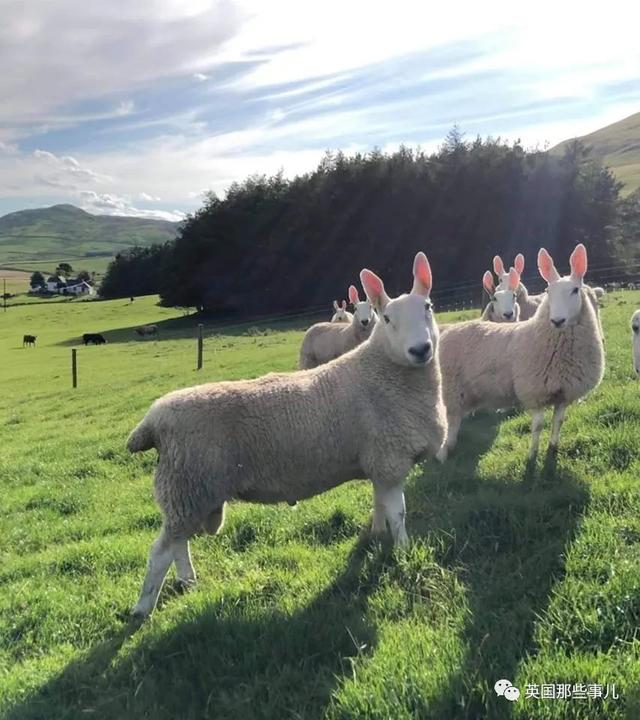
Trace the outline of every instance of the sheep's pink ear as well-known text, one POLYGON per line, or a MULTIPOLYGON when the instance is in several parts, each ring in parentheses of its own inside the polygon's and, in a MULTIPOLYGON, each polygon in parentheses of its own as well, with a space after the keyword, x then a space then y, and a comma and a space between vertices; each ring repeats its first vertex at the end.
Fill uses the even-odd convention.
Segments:
POLYGON ((504 263, 499 255, 495 255, 493 259, 493 266, 495 274, 500 278, 505 274, 504 263))
POLYGON ((520 253, 515 256, 514 266, 517 272, 522 275, 525 265, 525 259, 523 254, 520 253))
POLYGON ((586 273, 587 269, 587 253, 586 248, 581 242, 575 248, 570 257, 571 276, 574 281, 581 281, 586 273))
POLYGON ((342 300, 341 305, 342 310, 346 310, 347 305, 346 300, 342 300))
POLYGON ((514 292, 518 288, 520 281, 520 275, 518 271, 513 267, 511 267, 509 272, 508 283, 508 289, 514 292))
POLYGON ((538 263, 538 268, 541 275, 546 282, 549 283, 559 280, 560 276, 555 268, 553 260, 544 247, 539 250, 537 261, 538 263))
POLYGON ((357 304, 359 301, 359 297, 358 292, 355 286, 351 285, 348 290, 348 294, 349 300, 353 305, 357 304))
POLYGON ((416 254, 414 259, 413 270, 414 280, 412 292, 423 296, 428 297, 432 287, 432 275, 429 263, 425 254, 421 251, 416 254))
POLYGON ((385 291, 384 285, 381 279, 373 272, 365 268, 360 273, 360 279, 368 299, 372 306, 380 310, 384 308, 390 300, 385 291))
POLYGON ((483 276, 483 286, 487 293, 491 296, 495 293, 495 287, 493 277, 490 271, 486 271, 483 276))

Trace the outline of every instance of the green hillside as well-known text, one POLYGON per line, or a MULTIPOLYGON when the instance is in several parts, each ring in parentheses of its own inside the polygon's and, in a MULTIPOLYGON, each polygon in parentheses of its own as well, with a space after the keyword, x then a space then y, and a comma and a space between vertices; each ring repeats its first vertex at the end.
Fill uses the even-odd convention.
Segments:
POLYGON ((614 172, 617 179, 624 183, 622 194, 627 195, 640 188, 640 111, 624 119, 584 136, 564 141, 551 149, 551 153, 560 153, 573 140, 578 139, 591 148, 591 156, 599 159, 614 172))
POLYGON ((18 211, 0 217, 0 264, 23 269, 53 268, 62 260, 91 269, 102 270, 110 258, 117 252, 135 245, 147 245, 164 242, 175 237, 177 224, 161 220, 115 216, 93 215, 69 204, 59 204, 51 207, 18 211))

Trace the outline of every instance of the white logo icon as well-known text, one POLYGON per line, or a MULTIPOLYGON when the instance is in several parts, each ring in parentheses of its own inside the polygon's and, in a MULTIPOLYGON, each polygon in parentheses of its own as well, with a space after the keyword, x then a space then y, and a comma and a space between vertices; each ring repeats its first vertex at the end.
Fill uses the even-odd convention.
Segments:
POLYGON ((518 688, 512 685, 511 681, 505 679, 501 679, 495 683, 494 690, 498 696, 504 696, 508 701, 514 702, 518 700, 520 696, 520 692, 518 688))

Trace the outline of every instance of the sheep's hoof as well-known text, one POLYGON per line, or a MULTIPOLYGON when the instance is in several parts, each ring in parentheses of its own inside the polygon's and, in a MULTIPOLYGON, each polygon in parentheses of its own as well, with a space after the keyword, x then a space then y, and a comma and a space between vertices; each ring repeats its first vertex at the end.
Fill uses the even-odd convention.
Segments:
POLYGON ((175 590, 180 594, 188 592, 196 588, 197 584, 197 579, 188 579, 176 578, 175 583, 175 590))
POLYGON ((133 622, 140 623, 144 622, 151 614, 137 605, 133 607, 130 613, 130 617, 133 622))

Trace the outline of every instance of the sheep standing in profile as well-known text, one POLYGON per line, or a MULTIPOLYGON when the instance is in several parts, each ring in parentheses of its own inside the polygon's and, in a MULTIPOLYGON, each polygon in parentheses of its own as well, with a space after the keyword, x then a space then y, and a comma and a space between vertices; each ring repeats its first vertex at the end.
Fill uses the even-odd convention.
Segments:
POLYGON ((491 299, 482 313, 481 320, 501 323, 504 322, 517 322, 520 317, 520 307, 516 299, 516 291, 520 282, 520 276, 514 268, 511 268, 508 278, 508 285, 506 289, 496 289, 493 278, 490 272, 486 271, 483 277, 483 287, 491 299))
POLYGON ((560 431, 568 405, 583 397, 600 383, 604 369, 604 353, 596 299, 592 291, 582 282, 588 266, 586 248, 580 243, 570 257, 571 275, 563 278, 559 276, 548 253, 542 248, 538 256, 539 271, 548 284, 548 290, 537 313, 526 322, 502 324, 473 321, 460 323, 443 328, 440 344, 440 358, 443 375, 443 390, 448 420, 448 434, 446 446, 438 456, 442 461, 455 445, 461 421, 467 415, 480 408, 505 408, 519 404, 532 412, 532 436, 529 458, 534 459, 538 451, 540 434, 544 424, 544 407, 555 407, 549 449, 557 448, 560 431))
MULTIPOLYGON (((529 295, 527 288, 521 281, 516 292, 516 296, 520 309, 520 320, 527 320, 534 316, 543 300, 545 294, 529 295)), ((505 270, 503 262, 500 256, 496 255, 493 260, 494 271, 499 279, 499 283, 498 288, 502 290, 508 288, 509 278, 509 274, 505 270)), ((520 276, 524 273, 525 259, 522 253, 516 255, 514 262, 514 267, 520 276)))
POLYGON ((632 336, 633 358, 636 375, 640 376, 640 310, 636 310, 633 315, 631 320, 632 336))
POLYGON ((438 331, 429 298, 432 282, 431 271, 424 253, 418 253, 414 259, 412 292, 390 300, 381 279, 366 268, 359 274, 368 298, 385 320, 377 324, 369 340, 331 363, 307 371, 266 375, 260 379, 208 384, 172 392, 156 401, 126 441, 131 453, 157 448, 158 462, 155 478, 155 495, 164 517, 161 533, 152 546, 140 598, 132 613, 140 619, 153 612, 169 566, 175 561, 179 581, 190 586, 196 579, 189 552, 189 537, 200 531, 216 533, 222 525, 226 502, 234 499, 262 503, 293 502, 322 493, 354 478, 370 478, 374 490, 373 532, 383 532, 388 524, 395 544, 407 542, 403 485, 408 472, 420 457, 438 452, 447 434, 437 350, 438 331))
POLYGON ((351 322, 353 318, 353 314, 346 310, 347 304, 344 299, 339 306, 337 300, 334 300, 333 303, 334 313, 331 319, 330 323, 347 323, 351 322))
POLYGON ((369 337, 376 323, 376 314, 368 300, 360 301, 356 287, 352 285, 349 289, 349 298, 354 307, 353 318, 349 324, 323 322, 314 324, 306 332, 302 342, 299 359, 299 369, 305 369, 312 368, 334 359, 347 352, 363 342, 369 337))

